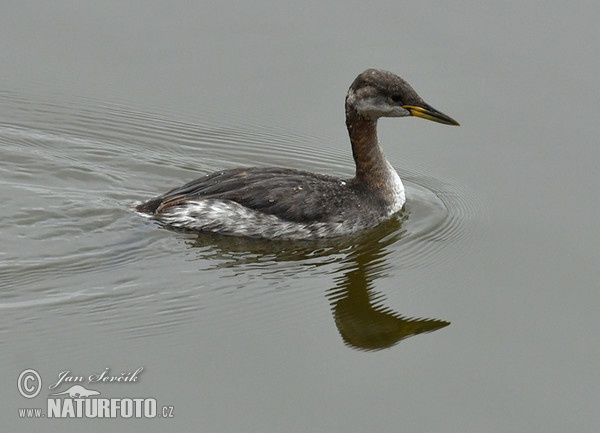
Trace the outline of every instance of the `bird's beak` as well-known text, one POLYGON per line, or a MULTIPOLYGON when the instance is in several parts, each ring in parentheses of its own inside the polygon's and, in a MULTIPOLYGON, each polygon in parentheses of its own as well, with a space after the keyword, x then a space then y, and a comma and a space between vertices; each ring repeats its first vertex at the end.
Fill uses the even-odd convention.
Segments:
POLYGON ((453 119, 430 106, 424 103, 424 104, 419 106, 411 105, 405 105, 402 107, 410 112, 411 116, 420 117, 428 120, 433 121, 444 124, 460 126, 458 122, 453 119))

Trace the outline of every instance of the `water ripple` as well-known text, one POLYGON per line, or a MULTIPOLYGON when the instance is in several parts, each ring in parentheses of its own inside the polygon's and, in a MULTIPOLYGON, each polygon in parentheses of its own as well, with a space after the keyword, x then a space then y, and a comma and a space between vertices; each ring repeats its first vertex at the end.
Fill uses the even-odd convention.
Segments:
MULTIPOLYGON (((275 296, 309 278, 324 282, 323 290, 332 286, 331 276, 350 272, 355 263, 350 259, 359 250, 373 259, 369 265, 370 279, 400 269, 431 265, 449 256, 442 250, 451 243, 456 255, 469 237, 469 220, 478 216, 478 205, 463 189, 424 174, 398 169, 406 183, 408 200, 403 214, 376 229, 345 238, 315 242, 275 242, 173 232, 159 228, 129 211, 132 203, 217 169, 243 165, 280 165, 351 177, 353 165, 347 144, 333 145, 330 141, 277 128, 220 122, 187 123, 170 117, 87 100, 48 99, 41 103, 17 93, 0 92, 0 186, 4 195, 0 231, 2 238, 0 277, 1 296, 0 309, 16 310, 68 304, 83 311, 91 321, 112 317, 114 324, 129 322, 128 330, 134 337, 166 332, 180 321, 189 320, 193 312, 211 306, 224 324, 235 315, 244 321, 278 301, 275 296), (245 313, 224 301, 219 307, 206 294, 234 295, 245 304, 245 313), (127 319, 111 307, 118 300, 128 312, 127 319), (250 286, 255 288, 242 296, 239 291, 250 286)), ((305 315, 306 299, 285 312, 300 321, 305 315)), ((318 311, 318 297, 308 303, 318 311)))

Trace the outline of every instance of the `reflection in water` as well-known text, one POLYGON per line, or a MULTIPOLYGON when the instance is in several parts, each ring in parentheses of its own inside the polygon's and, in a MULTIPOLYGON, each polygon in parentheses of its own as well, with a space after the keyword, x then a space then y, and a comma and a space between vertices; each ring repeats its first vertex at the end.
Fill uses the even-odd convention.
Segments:
POLYGON ((374 291, 373 282, 387 266, 385 260, 385 247, 395 241, 398 235, 396 235, 361 244, 349 254, 346 260, 340 276, 336 278, 338 285, 329 291, 328 296, 332 303, 332 309, 336 325, 345 343, 352 347, 363 350, 378 350, 390 347, 402 340, 411 336, 436 330, 448 326, 450 322, 434 319, 409 318, 393 311, 382 305, 384 300, 383 296, 374 291))
MULTIPOLYGON (((406 213, 373 229, 354 236, 337 239, 330 239, 326 242, 312 241, 275 241, 201 233, 191 242, 192 246, 199 249, 203 258, 208 259, 216 268, 227 268, 259 263, 265 263, 301 262, 306 265, 315 266, 340 262, 340 256, 342 265, 336 272, 337 285, 328 291, 327 295, 332 305, 332 311, 337 328, 344 341, 348 346, 362 350, 378 350, 390 347, 404 339, 419 334, 433 331, 448 326, 451 322, 435 319, 410 318, 393 311, 383 305, 385 298, 374 290, 374 281, 385 273, 391 267, 385 258, 389 252, 387 247, 401 240, 405 234, 402 224, 408 216, 406 213)), ((288 272, 282 269, 280 276, 285 276, 288 272)), ((293 267, 292 273, 296 274, 299 268, 293 267)))

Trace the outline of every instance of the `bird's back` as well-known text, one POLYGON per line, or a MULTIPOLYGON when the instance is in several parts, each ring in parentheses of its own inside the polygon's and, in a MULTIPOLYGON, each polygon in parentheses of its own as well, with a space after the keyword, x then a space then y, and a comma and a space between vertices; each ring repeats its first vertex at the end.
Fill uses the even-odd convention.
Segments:
POLYGON ((159 215, 173 207, 185 205, 186 202, 208 200, 232 201, 246 208, 269 215, 274 215, 284 220, 298 223, 319 222, 339 222, 352 217, 362 208, 362 212, 379 207, 373 202, 377 197, 372 197, 360 186, 352 182, 329 176, 304 171, 281 168, 251 168, 239 168, 217 172, 195 180, 137 206, 136 210, 143 213, 159 215))

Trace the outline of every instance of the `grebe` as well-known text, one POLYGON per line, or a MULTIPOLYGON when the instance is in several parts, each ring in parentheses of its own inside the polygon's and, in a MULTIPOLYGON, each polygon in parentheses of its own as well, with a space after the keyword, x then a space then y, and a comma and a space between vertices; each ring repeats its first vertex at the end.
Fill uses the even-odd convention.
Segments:
POLYGON ((171 227, 233 235, 274 239, 313 239, 340 236, 378 225, 402 209, 405 202, 405 191, 401 179, 386 158, 378 142, 376 127, 379 117, 399 117, 414 116, 449 125, 460 125, 455 120, 429 106, 405 80, 390 72, 370 68, 359 75, 350 86, 345 101, 346 122, 356 166, 355 177, 346 180, 335 177, 293 169, 252 167, 230 169, 209 174, 137 206, 135 211, 171 227))

